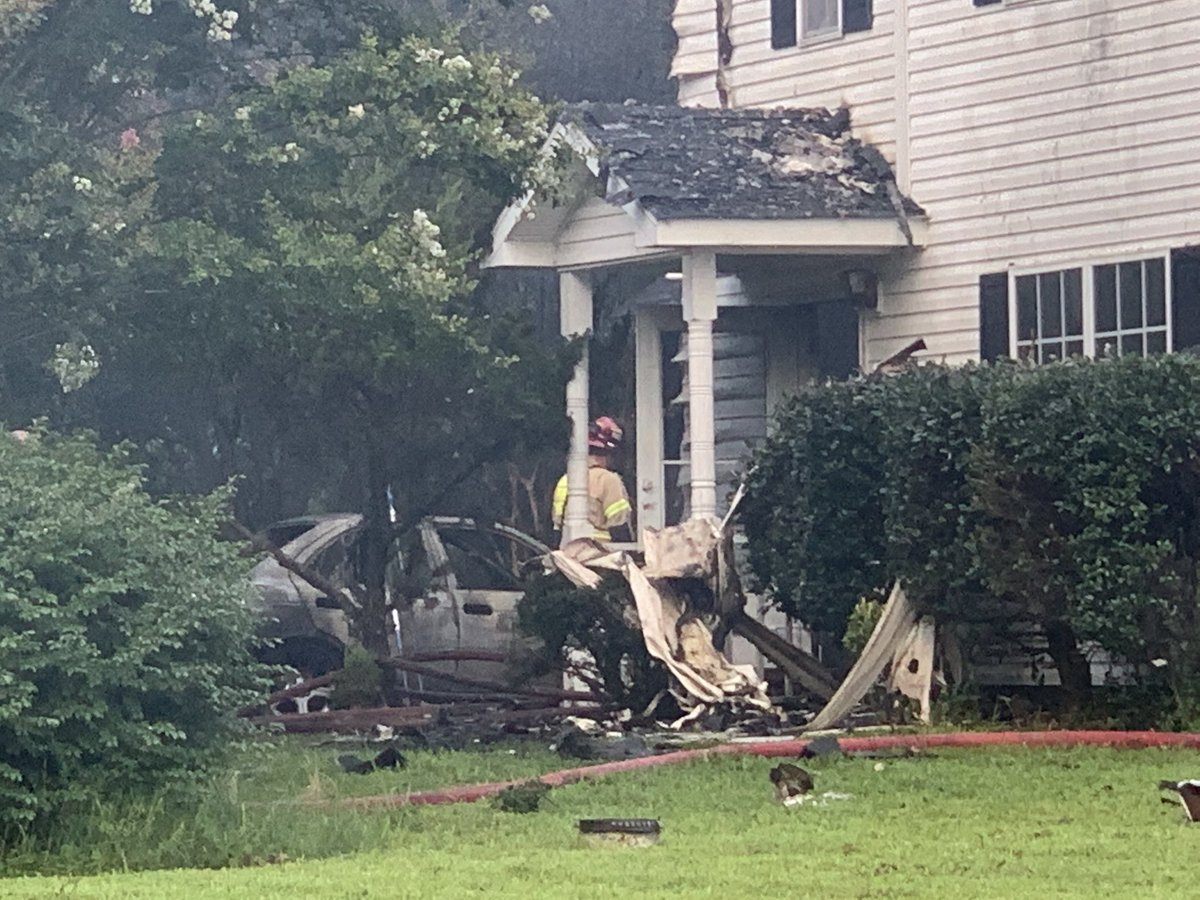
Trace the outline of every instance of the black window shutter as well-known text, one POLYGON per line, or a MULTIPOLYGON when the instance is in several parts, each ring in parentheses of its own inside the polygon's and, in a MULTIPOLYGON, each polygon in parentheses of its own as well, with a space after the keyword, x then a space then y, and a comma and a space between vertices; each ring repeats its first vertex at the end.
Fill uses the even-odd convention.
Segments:
POLYGON ((1200 245, 1172 250, 1171 255, 1172 308, 1172 350, 1177 351, 1200 347, 1200 245))
POLYGON ((982 275, 979 280, 980 314, 980 354, 982 359, 986 361, 998 359, 1009 355, 1009 301, 1008 292, 1009 280, 1007 272, 982 275))
POLYGON ((771 47, 776 49, 797 46, 797 9, 799 0, 771 0, 771 47))
POLYGON ((873 15, 872 0, 842 0, 842 27, 843 33, 849 33, 862 32, 871 30, 873 22, 873 15))

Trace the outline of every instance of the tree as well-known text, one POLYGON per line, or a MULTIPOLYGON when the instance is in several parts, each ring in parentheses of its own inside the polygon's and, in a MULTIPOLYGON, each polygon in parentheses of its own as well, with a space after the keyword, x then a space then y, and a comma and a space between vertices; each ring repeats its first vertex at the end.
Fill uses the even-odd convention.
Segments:
POLYGON ((404 526, 426 512, 445 488, 516 447, 565 441, 560 395, 570 359, 533 341, 531 330, 517 319, 490 314, 470 302, 472 249, 503 203, 529 188, 545 132, 545 113, 496 57, 465 54, 458 45, 409 38, 388 49, 373 38, 326 66, 294 69, 270 85, 239 93, 229 104, 169 131, 157 168, 157 212, 162 222, 151 231, 157 268, 148 271, 138 303, 122 313, 127 320, 158 321, 161 354, 198 354, 226 388, 249 392, 256 412, 289 436, 276 452, 341 460, 358 481, 370 536, 359 635, 376 652, 383 651, 383 574, 393 508, 404 526))

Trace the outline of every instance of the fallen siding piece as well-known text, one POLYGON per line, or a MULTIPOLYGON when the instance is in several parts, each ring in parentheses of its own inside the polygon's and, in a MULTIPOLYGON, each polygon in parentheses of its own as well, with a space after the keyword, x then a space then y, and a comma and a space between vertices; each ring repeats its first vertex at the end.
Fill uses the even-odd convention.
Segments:
POLYGON ((647 566, 639 567, 627 552, 608 552, 594 541, 578 540, 551 554, 552 565, 580 587, 593 587, 599 583, 598 568, 619 572, 628 582, 634 597, 640 629, 648 652, 666 666, 685 696, 675 695, 688 714, 671 724, 676 729, 724 703, 765 712, 774 708, 752 666, 735 666, 715 648, 710 630, 689 607, 674 581, 704 580, 719 593, 726 567, 721 564, 722 533, 718 521, 693 520, 679 526, 643 532, 647 566))
POLYGON ((858 659, 828 703, 806 727, 806 731, 830 728, 847 716, 877 680, 888 663, 892 661, 917 622, 917 616, 898 582, 893 588, 880 619, 858 659))
POLYGON ((935 654, 936 632, 934 620, 927 616, 914 624, 892 657, 888 688, 920 703, 920 720, 928 725, 931 721, 932 690, 935 684, 944 688, 945 682, 941 672, 937 671, 935 654))

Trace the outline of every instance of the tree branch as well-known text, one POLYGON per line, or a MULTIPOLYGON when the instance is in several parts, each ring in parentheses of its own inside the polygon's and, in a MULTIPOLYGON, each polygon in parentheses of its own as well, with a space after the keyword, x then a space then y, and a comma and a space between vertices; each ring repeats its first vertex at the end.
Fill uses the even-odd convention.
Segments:
POLYGON ((275 545, 258 536, 239 521, 231 519, 231 525, 240 537, 244 538, 256 552, 268 552, 281 567, 295 574, 316 589, 337 600, 347 615, 353 616, 363 608, 363 599, 353 587, 341 586, 334 583, 312 567, 300 562, 284 553, 275 545))

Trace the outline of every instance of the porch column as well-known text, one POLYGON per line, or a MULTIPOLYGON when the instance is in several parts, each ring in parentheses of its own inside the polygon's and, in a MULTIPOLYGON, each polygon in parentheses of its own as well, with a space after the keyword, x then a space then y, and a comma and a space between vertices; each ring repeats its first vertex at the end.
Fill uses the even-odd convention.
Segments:
POLYGON ((694 251, 683 257, 682 307, 687 327, 687 345, 691 498, 690 509, 692 518, 714 517, 716 513, 716 481, 713 362, 713 323, 717 315, 716 276, 716 255, 709 251, 694 251))
MULTIPOLYGON (((568 494, 562 530, 562 545, 578 538, 591 536, 592 528, 588 520, 588 472, 589 372, 588 350, 585 343, 582 355, 566 388, 566 410, 571 422, 571 435, 566 470, 568 486, 568 494)), ((592 328, 593 309, 592 286, 585 273, 560 272, 560 317, 561 333, 567 337, 586 335, 592 328)))

